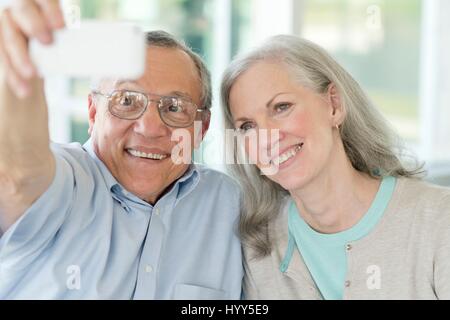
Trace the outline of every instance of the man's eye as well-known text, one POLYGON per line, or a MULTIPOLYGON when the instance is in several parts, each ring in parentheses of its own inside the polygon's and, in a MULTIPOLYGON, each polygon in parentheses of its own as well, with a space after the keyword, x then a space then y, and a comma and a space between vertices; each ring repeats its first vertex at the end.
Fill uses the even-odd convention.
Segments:
POLYGON ((168 107, 168 111, 174 113, 178 113, 183 112, 183 108, 179 105, 177 104, 172 104, 168 107))
POLYGON ((123 106, 128 106, 126 107, 133 105, 134 99, 132 97, 128 96, 125 96, 121 98, 120 103, 123 106))

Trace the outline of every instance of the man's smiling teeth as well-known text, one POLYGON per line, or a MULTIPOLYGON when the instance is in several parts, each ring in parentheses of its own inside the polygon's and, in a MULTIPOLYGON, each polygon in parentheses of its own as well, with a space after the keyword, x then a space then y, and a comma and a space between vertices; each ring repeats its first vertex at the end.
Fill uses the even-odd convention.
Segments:
POLYGON ((284 153, 277 157, 271 160, 271 163, 274 165, 280 165, 288 160, 294 156, 302 149, 303 145, 303 143, 301 143, 290 149, 284 153))
POLYGON ((145 158, 155 160, 162 160, 168 157, 166 156, 168 155, 157 154, 141 152, 136 150, 130 149, 126 150, 132 155, 136 157, 143 158, 145 158))

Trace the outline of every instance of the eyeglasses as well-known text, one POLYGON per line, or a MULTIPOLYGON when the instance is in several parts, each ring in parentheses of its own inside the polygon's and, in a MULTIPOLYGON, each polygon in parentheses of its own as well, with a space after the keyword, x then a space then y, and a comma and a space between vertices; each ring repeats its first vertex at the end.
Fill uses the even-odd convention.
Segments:
POLYGON ((105 94, 98 91, 91 92, 108 98, 108 108, 111 114, 121 119, 130 120, 138 120, 145 112, 150 102, 154 102, 158 104, 158 112, 161 119, 167 126, 177 128, 185 128, 191 126, 194 122, 197 112, 203 112, 208 109, 200 109, 191 101, 185 98, 169 96, 162 96, 154 94, 148 94, 136 91, 122 90, 114 90, 109 94, 105 94))

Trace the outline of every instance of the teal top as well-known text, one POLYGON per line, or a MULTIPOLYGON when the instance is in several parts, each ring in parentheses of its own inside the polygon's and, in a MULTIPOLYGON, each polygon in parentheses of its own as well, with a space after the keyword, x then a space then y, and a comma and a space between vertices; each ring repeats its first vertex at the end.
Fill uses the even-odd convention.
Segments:
POLYGON ((360 239, 369 234, 381 218, 390 200, 394 190, 396 182, 396 178, 390 176, 383 178, 380 187, 370 208, 360 221, 350 229, 334 234, 325 234, 319 233, 311 228, 301 217, 293 201, 291 201, 288 218, 289 238, 288 249, 285 258, 280 267, 282 273, 286 270, 293 252, 295 245, 301 253, 303 259, 324 299, 343 299, 344 284, 347 271, 346 247, 352 242, 360 239))

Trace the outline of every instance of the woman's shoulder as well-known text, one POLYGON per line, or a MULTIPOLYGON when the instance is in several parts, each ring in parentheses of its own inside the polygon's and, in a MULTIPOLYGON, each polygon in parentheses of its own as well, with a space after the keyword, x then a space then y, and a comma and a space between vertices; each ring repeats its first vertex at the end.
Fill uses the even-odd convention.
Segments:
MULTIPOLYGON (((288 212, 289 206, 292 200, 290 196, 284 196, 281 200, 279 212, 270 219, 267 225, 267 235, 271 244, 272 250, 279 251, 284 251, 286 247, 288 240, 288 212)), ((244 252, 248 258, 256 255, 256 251, 250 247, 244 246, 244 252)), ((269 255, 262 259, 257 259, 260 260, 271 259, 269 255)))
POLYGON ((269 221, 268 230, 269 228, 269 237, 273 237, 275 235, 287 235, 288 231, 288 213, 289 207, 292 201, 292 199, 289 195, 285 195, 281 200, 280 209, 277 215, 273 219, 269 221))
POLYGON ((423 180, 407 178, 398 178, 396 188, 393 195, 391 210, 395 211, 395 215, 399 220, 410 221, 420 224, 423 229, 434 230, 432 229, 450 228, 450 188, 434 184, 423 180), (414 217, 412 221, 410 217, 414 217))
POLYGON ((450 187, 442 186, 431 183, 420 179, 407 178, 403 178, 398 178, 398 185, 395 192, 402 200, 407 202, 425 205, 427 204, 435 206, 438 205, 450 205, 450 187))

